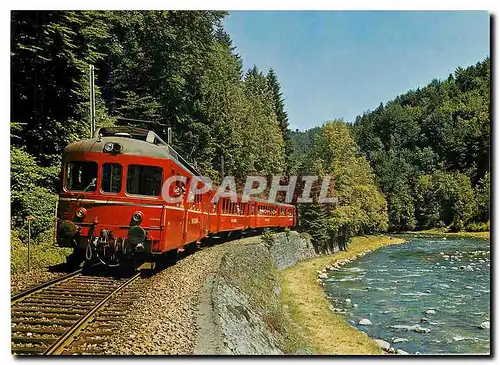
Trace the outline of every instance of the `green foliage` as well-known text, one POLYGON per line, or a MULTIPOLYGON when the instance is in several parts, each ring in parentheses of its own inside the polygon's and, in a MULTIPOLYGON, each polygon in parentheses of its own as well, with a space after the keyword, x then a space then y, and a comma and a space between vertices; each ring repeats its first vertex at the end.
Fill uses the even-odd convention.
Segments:
POLYGON ((268 84, 273 96, 273 99, 275 107, 275 112, 277 120, 278 125, 282 136, 284 147, 284 152, 286 159, 286 171, 289 172, 290 168, 290 157, 292 150, 292 145, 288 119, 288 115, 285 109, 284 99, 281 91, 281 87, 278 81, 277 76, 273 69, 270 69, 266 77, 267 77, 268 84))
POLYGON ((459 231, 465 228, 466 224, 470 222, 474 216, 476 207, 474 200, 474 194, 470 180, 466 175, 459 173, 447 173, 437 172, 431 175, 422 175, 418 180, 416 186, 416 216, 420 224, 419 229, 427 229, 435 227, 445 226, 449 227, 454 231, 459 231))
MULTIPOLYGON (((13 143, 18 146, 26 146, 27 152, 35 156, 38 162, 46 166, 56 162, 62 150, 68 143, 84 136, 88 136, 88 72, 89 64, 95 64, 103 60, 103 44, 109 36, 103 12, 79 11, 12 11, 11 16, 12 35, 11 40, 11 100, 12 122, 26 123, 13 143)), ((103 104, 98 94, 97 103, 98 114, 103 114, 103 104)))
POLYGON ((313 187, 314 203, 301 205, 299 210, 300 216, 299 222, 302 229, 310 233, 318 251, 332 251, 337 245, 340 249, 345 249, 350 238, 355 235, 387 230, 387 204, 383 195, 376 187, 374 175, 370 166, 366 159, 358 154, 357 144, 351 136, 348 126, 343 121, 333 121, 325 124, 318 133, 315 133, 306 158, 300 168, 303 175, 307 174, 324 176, 328 175, 333 176, 333 187, 328 195, 338 198, 338 203, 334 205, 321 204, 318 200, 319 186, 313 187))
POLYGON ((202 86, 202 110, 205 115, 210 126, 210 141, 206 149, 206 161, 211 162, 210 166, 205 166, 205 172, 212 168, 213 176, 218 176, 217 171, 220 167, 220 156, 224 157, 226 174, 233 174, 240 182, 248 175, 253 175, 257 174, 266 175, 283 171, 284 164, 283 141, 277 122, 269 87, 266 78, 255 68, 247 72, 243 81, 240 59, 231 53, 230 46, 223 44, 217 44, 209 60, 209 66, 204 76, 202 86))
POLYGON ((261 239, 264 245, 267 249, 270 249, 274 244, 274 237, 272 233, 268 228, 264 229, 261 239))
POLYGON ((277 121, 272 92, 269 87, 266 77, 254 66, 253 69, 248 70, 245 76, 244 89, 249 102, 249 112, 243 132, 243 148, 248 158, 247 162, 251 172, 269 175, 282 172, 285 166, 283 138, 277 121))
POLYGON ((57 199, 56 190, 56 182, 58 178, 59 171, 59 167, 41 167, 36 164, 34 157, 30 155, 22 149, 11 147, 11 192, 12 224, 19 229, 19 235, 23 240, 27 240, 28 228, 26 219, 27 215, 32 216, 31 227, 31 233, 33 237, 53 226, 53 218, 55 214, 55 207, 57 199))
POLYGON ((481 222, 489 222, 490 216, 490 173, 488 172, 479 182, 474 189, 474 197, 478 212, 477 218, 481 222))
POLYGON ((465 231, 472 232, 485 232, 490 231, 490 221, 488 220, 487 222, 471 223, 470 223, 465 227, 465 231))
POLYGON ((452 224, 452 229, 462 229, 469 220, 484 222, 489 219, 490 80, 490 58, 466 69, 460 68, 445 81, 434 80, 425 87, 399 96, 385 105, 381 104, 376 110, 357 117, 352 130, 360 149, 370 162, 376 175, 376 182, 387 198, 389 211, 389 229, 396 231, 411 230, 415 228, 433 227, 452 224), (469 199, 471 183, 474 190, 475 207, 462 200, 453 207, 444 206, 451 196, 469 199), (440 177, 451 179, 447 183, 439 181, 440 177), (442 193, 439 198, 431 194, 437 191, 442 193))
POLYGON ((310 204, 300 204, 298 209, 300 226, 300 230, 307 232, 310 236, 315 249, 318 252, 328 252, 329 235, 328 222, 328 217, 326 209, 324 205, 316 201, 310 204))
POLYGON ((297 174, 300 170, 302 166, 306 166, 309 162, 307 160, 308 156, 308 152, 312 145, 313 141, 315 135, 321 132, 321 127, 315 127, 303 132, 298 130, 290 132, 291 140, 291 152, 289 156, 289 167, 292 174, 297 174))

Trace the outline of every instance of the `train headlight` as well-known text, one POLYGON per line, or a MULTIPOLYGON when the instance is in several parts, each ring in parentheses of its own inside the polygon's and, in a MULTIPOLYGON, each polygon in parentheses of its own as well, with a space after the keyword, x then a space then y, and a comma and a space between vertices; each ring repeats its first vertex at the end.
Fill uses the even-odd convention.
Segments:
POLYGON ((112 152, 114 148, 114 144, 111 142, 107 142, 104 146, 104 151, 108 152, 112 152))
POLYGON ((113 146, 113 152, 116 153, 120 153, 122 149, 122 146, 118 143, 114 143, 113 146))
POLYGON ((133 214, 132 219, 134 222, 139 223, 142 221, 143 217, 143 216, 142 212, 138 211, 133 214))
POLYGON ((79 208, 76 212, 76 216, 79 218, 83 218, 87 213, 86 209, 84 208, 79 208))

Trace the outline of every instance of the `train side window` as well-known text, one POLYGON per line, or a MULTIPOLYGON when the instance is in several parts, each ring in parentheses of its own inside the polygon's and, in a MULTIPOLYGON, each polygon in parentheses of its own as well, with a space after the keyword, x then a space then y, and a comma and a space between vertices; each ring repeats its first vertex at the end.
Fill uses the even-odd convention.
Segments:
POLYGON ((128 194, 133 194, 151 196, 159 196, 161 193, 163 169, 159 167, 140 165, 129 165, 127 172, 127 185, 126 189, 128 194))
POLYGON ((120 164, 112 163, 104 163, 102 167, 102 179, 101 188, 103 192, 112 193, 117 193, 121 191, 122 181, 122 167, 120 164))
POLYGON ((83 191, 92 192, 96 190, 96 186, 95 182, 97 178, 97 173, 98 167, 96 162, 86 161, 75 161, 73 162, 68 162, 66 168, 66 179, 65 184, 67 189, 71 191, 83 191))

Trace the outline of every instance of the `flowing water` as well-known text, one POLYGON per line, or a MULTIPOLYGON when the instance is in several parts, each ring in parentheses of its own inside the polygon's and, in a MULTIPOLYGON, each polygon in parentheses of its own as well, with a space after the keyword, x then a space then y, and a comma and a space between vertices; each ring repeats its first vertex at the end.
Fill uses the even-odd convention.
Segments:
POLYGON ((404 236, 409 243, 381 248, 358 259, 329 274, 329 278, 324 280, 324 288, 332 303, 333 310, 346 309, 345 318, 352 325, 367 333, 370 337, 382 339, 390 343, 392 347, 412 353, 418 352, 424 354, 455 354, 490 353, 490 330, 478 328, 482 323, 490 320, 490 247, 488 241, 467 239, 431 238, 404 236), (358 324, 361 319, 368 319, 373 325, 363 326, 358 324))

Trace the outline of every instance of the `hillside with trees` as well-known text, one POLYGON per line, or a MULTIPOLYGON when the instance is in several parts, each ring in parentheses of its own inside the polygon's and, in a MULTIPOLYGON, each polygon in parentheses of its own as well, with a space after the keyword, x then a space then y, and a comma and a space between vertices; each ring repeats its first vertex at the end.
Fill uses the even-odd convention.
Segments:
POLYGON ((323 252, 332 252, 335 248, 345 249, 350 238, 354 236, 386 231, 388 223, 386 200, 376 185, 373 172, 366 158, 358 153, 358 146, 350 133, 348 125, 342 121, 335 120, 304 134, 294 133, 293 138, 296 148, 304 148, 303 153, 296 153, 302 157, 297 160, 292 170, 300 176, 317 175, 322 179, 326 176, 332 176, 328 196, 336 197, 339 201, 326 205, 318 200, 322 181, 314 184, 312 189, 313 203, 298 204, 299 218, 299 225, 302 230, 310 233, 318 251, 323 252))
POLYGON ((451 230, 488 230, 489 206, 490 167, 489 163, 490 141, 490 58, 473 66, 458 69, 444 81, 433 80, 429 85, 399 96, 385 105, 381 105, 375 110, 357 118, 352 130, 361 152, 369 161, 375 172, 377 184, 387 198, 389 215, 389 228, 395 231, 447 227, 451 230))

